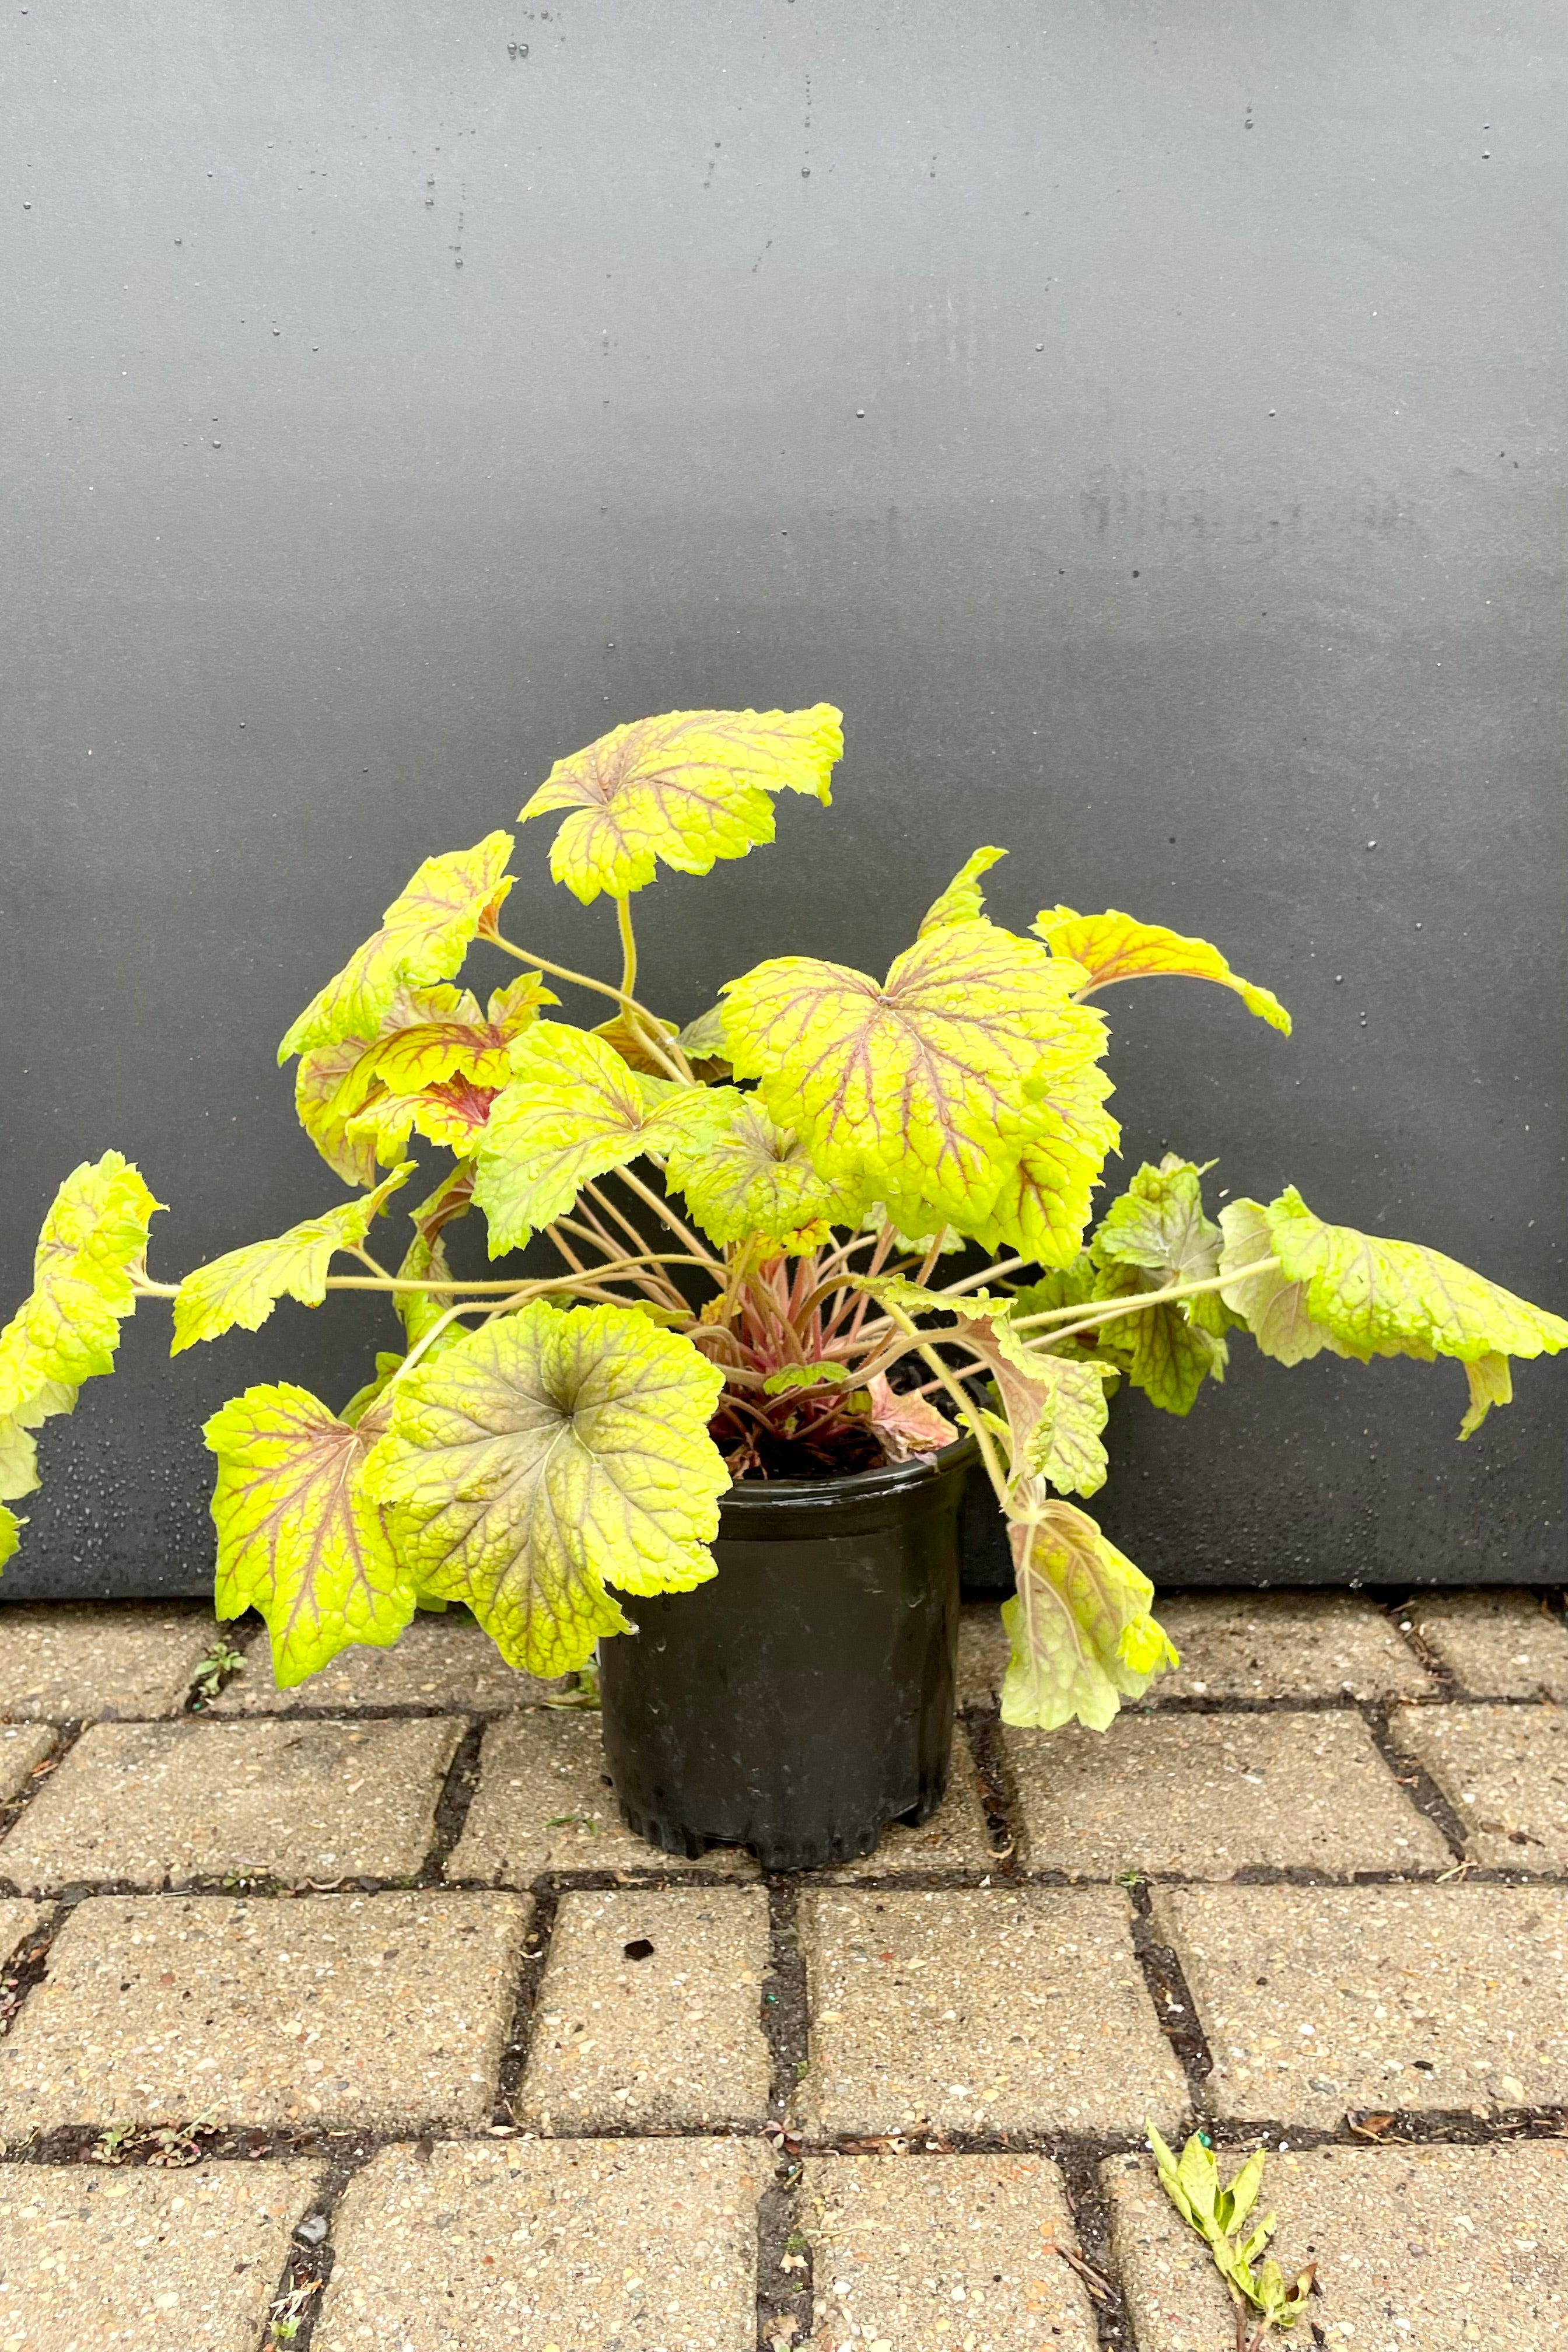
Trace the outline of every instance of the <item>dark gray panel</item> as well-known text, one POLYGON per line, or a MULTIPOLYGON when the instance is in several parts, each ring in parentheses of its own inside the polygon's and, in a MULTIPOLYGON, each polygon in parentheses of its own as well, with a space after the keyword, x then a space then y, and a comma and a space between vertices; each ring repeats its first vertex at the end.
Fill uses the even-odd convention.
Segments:
MULTIPOLYGON (((556 10, 277 0, 257 9, 35 5, 6 27, 0 426, 5 441, 7 1233, 2 1297, 25 1286, 26 1242, 60 1172, 115 1142, 174 1206, 155 1248, 169 1271, 310 1212, 335 1191, 290 1123, 274 1040, 421 856, 506 822, 552 759, 616 719, 678 705, 841 701, 850 743, 834 812, 786 807, 773 850, 640 900, 647 982, 674 1013, 700 1010, 717 979, 786 946, 877 964, 975 842, 1010 842, 994 903, 1018 922, 1043 903, 1121 904, 1212 934, 1297 1013, 1288 1045, 1215 990, 1131 988, 1110 999, 1129 1150, 1220 1154, 1216 1181, 1263 1193, 1292 1177, 1324 1214, 1427 1238, 1560 1310, 1563 1156, 1558 22, 1545 7, 1305 5, 859 7, 848 0, 609 0, 556 10)), ((1551 1577, 1562 1571, 1562 1371, 1526 1367, 1520 1403, 1460 1451, 1456 1370, 1247 1365, 1182 1427, 1130 1405, 1107 1524, 1160 1576, 1551 1577)), ((357 1384, 371 1318, 339 1306, 168 1365, 150 1328, 46 1442, 47 1483, 5 1592, 195 1590, 207 1570, 202 1414, 248 1379, 291 1374, 335 1397, 357 1384)), ((525 835, 512 935, 605 961, 611 919, 553 893, 525 835)))

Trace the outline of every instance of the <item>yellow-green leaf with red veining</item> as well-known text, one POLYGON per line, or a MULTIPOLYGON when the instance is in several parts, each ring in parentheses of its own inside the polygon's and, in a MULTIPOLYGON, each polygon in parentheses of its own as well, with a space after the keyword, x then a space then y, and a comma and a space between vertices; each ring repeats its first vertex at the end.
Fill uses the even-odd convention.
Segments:
POLYGON ((1271 992, 1235 974, 1219 950, 1204 940, 1184 936, 1163 925, 1146 923, 1113 908, 1089 917, 1062 906, 1041 911, 1033 928, 1056 954, 1070 959, 1089 973, 1084 996, 1119 981, 1145 976, 1197 977, 1234 989, 1251 1012, 1285 1034, 1290 1034, 1290 1015, 1271 992))
POLYGON ((587 904, 603 891, 621 898, 654 881, 658 861, 679 872, 705 875, 718 859, 740 857, 773 838, 773 793, 788 789, 828 802, 831 770, 842 752, 841 714, 828 704, 795 711, 676 711, 623 725, 557 764, 519 814, 521 821, 553 812, 567 812, 551 849, 552 874, 587 904))
POLYGON ((725 1028, 737 1076, 753 1078, 774 1123, 799 1133, 820 1173, 884 1202, 895 1224, 914 1234, 945 1222, 971 1234, 985 1222, 1028 1143, 1047 1139, 1063 1124, 1047 1090, 1102 1052, 1106 1034, 1099 1014, 1070 1001, 1083 976, 1078 968, 982 919, 936 928, 895 961, 884 983, 847 967, 794 956, 766 961, 726 988, 725 1028))

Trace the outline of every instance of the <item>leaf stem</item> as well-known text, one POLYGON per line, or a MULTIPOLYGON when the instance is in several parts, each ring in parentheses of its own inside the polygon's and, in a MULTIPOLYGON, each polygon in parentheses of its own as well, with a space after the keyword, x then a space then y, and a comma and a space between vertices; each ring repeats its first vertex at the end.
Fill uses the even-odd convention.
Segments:
POLYGON ((615 1171, 623 1182, 648 1205, 696 1255, 696 1262, 703 1265, 722 1276, 725 1271, 721 1262, 704 1248, 700 1237, 686 1225, 664 1200, 633 1173, 629 1168, 624 1166, 615 1171))
POLYGON ((1271 1256, 1209 1278, 1126 1297, 1092 1308, 1082 1302, 1073 1307, 1047 1310, 1015 1320, 1013 1328, 1018 1331, 1049 1329, 1039 1333, 1054 1341, 1159 1304, 1168 1303, 1218 1290, 1253 1276, 1279 1267, 1279 1257, 1271 1256))

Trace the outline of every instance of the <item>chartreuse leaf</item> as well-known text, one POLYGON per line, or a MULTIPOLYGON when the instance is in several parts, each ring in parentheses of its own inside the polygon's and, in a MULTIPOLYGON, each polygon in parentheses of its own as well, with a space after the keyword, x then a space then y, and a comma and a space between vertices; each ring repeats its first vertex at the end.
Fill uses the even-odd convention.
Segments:
POLYGON ((724 1026, 724 1007, 720 1004, 712 1007, 679 1031, 676 1041, 685 1055, 694 1073, 704 1079, 728 1074, 730 1067, 729 1047, 724 1026))
POLYGON ((406 1359, 396 1351, 376 1351, 374 1376, 355 1392, 342 1409, 341 1419, 351 1427, 357 1426, 363 1419, 370 1408, 382 1395, 406 1359))
POLYGON ((15 1555, 18 1546, 20 1528, 26 1523, 0 1503, 0 1568, 15 1555))
POLYGON ((1250 1011, 1287 1035, 1291 1032, 1290 1015, 1271 992, 1234 974, 1221 952, 1205 940, 1187 937, 1161 925, 1145 923, 1114 909, 1091 917, 1060 906, 1040 912, 1033 928, 1053 950, 1083 967, 1091 976, 1081 992, 1087 995, 1117 981, 1144 976, 1190 976, 1212 981, 1234 989, 1250 1011))
POLYGON ((1032 1082, 1039 1129, 1025 1144, 1015 1167, 1010 1170, 987 1217, 974 1230, 974 1237, 988 1248, 1009 1247, 1047 1267, 1068 1265, 1078 1254, 1105 1159, 1120 1144, 1120 1125, 1102 1108, 1113 1086, 1096 1060, 1083 1058, 1077 1036, 1047 1048, 1032 1082))
POLYGON ((350 1132, 350 1124, 377 1085, 372 1060, 380 1039, 416 1025, 479 1017, 478 1004, 468 992, 445 984, 429 988, 397 988, 374 1035, 349 1035, 304 1053, 296 1072, 295 1100, 300 1125, 329 1165, 345 1182, 370 1187, 376 1181, 375 1134, 350 1132))
POLYGON ((478 1154, 473 1198, 489 1220, 489 1252, 492 1258, 516 1247, 569 1209, 584 1183, 651 1150, 667 1153, 689 1134, 708 1132, 723 1116, 709 1091, 639 1076, 596 1034, 541 1021, 512 1044, 510 1082, 496 1098, 478 1154))
POLYGON ((1054 1730, 1074 1718, 1092 1729, 1106 1729, 1124 1696, 1139 1696, 1155 1674, 1178 1662, 1173 1647, 1148 1611, 1154 1593, 1149 1580, 1110 1543, 1092 1519, 1071 1505, 1048 1497, 1042 1487, 1009 1528, 1018 1594, 1003 1605, 1002 1616, 1011 1639, 1011 1656, 1000 1695, 1004 1722, 1054 1730))
POLYGON ((504 870, 514 843, 510 835, 498 829, 472 848, 428 858, 384 913, 382 925, 325 986, 289 1028, 279 1049, 279 1063, 295 1054, 352 1037, 374 1038, 400 984, 447 982, 457 972, 482 922, 498 911, 512 884, 504 870))
POLYGON ((668 1181, 683 1194, 693 1218, 710 1240, 721 1245, 758 1234, 787 1253, 807 1253, 826 1241, 833 1225, 858 1223, 860 1205, 850 1191, 818 1174, 799 1138, 775 1125, 756 1097, 733 1088, 715 1088, 708 1096, 720 1113, 712 1127, 693 1123, 691 1135, 670 1145, 667 1165, 668 1181))
MULTIPOLYGON (((1157 1168, 1145 1164, 1100 1221, 1090 1253, 1098 1267, 1095 1297, 1107 1302, 1181 1283, 1212 1279, 1218 1272, 1222 1233, 1203 1212, 1199 1167, 1169 1153, 1157 1168)), ((1126 1369, 1129 1379, 1163 1409, 1183 1415, 1190 1410, 1205 1376, 1223 1380, 1227 1360, 1224 1333, 1230 1319, 1217 1292, 1188 1300, 1163 1302, 1100 1326, 1093 1343, 1126 1369)))
POLYGON ((771 793, 790 789, 829 802, 831 769, 842 753, 841 712, 820 703, 804 711, 678 711, 621 726, 557 765, 520 812, 521 820, 557 811, 569 812, 552 845, 551 873, 585 904, 605 891, 619 898, 653 882, 658 860, 679 873, 706 874, 719 858, 736 858, 774 837, 771 793))
POLYGON ((1067 1063, 1091 1064, 1105 1045, 1100 1017, 1069 1003, 1078 970, 984 920, 940 927, 897 958, 884 984, 847 967, 794 956, 767 961, 726 988, 725 1029, 737 1077, 752 1077, 774 1123, 799 1133, 819 1173, 882 1201, 897 1227, 916 1234, 945 1222, 971 1233, 987 1217, 1026 1143, 1055 1131, 1058 1114, 1038 1097, 1037 1076, 1048 1052, 1067 1063))
POLYGON ((380 1163, 395 1161, 414 1129, 428 1139, 462 1156, 476 1154, 485 1136, 489 1115, 500 1090, 479 1085, 466 1076, 458 1075, 405 1095, 378 1091, 348 1123, 349 1139, 370 1140, 380 1163))
POLYGON ((409 1212, 411 1222, 426 1239, 433 1243, 447 1224, 468 1215, 473 1204, 473 1164, 464 1163, 450 1171, 428 1196, 409 1212))
POLYGON ((763 1383, 765 1394, 775 1395, 809 1390, 825 1385, 841 1385, 852 1379, 849 1370, 844 1363, 832 1360, 822 1360, 784 1366, 768 1375, 763 1383))
POLYGON ((1247 1323, 1263 1351, 1289 1363, 1305 1360, 1323 1349, 1366 1363, 1378 1355, 1457 1358, 1469 1368, 1470 1403, 1459 1433, 1470 1435, 1491 1405, 1508 1402, 1512 1391, 1505 1359, 1558 1352, 1568 1343, 1568 1324, 1426 1246, 1373 1236, 1319 1220, 1292 1186, 1266 1208, 1247 1200, 1231 1203, 1220 1214, 1226 1243, 1220 1271, 1236 1271, 1274 1254, 1279 1265, 1228 1284, 1221 1296, 1247 1323))
POLYGON ((237 1326, 252 1330, 261 1328, 279 1298, 288 1295, 312 1307, 322 1304, 331 1256, 361 1243, 388 1198, 414 1171, 415 1163, 406 1161, 370 1193, 300 1224, 275 1238, 245 1246, 190 1273, 181 1284, 174 1302, 172 1356, 237 1326))
POLYGON ((561 1001, 544 986, 541 974, 530 971, 490 998, 488 1013, 481 1020, 475 1001, 464 992, 451 1013, 412 1022, 383 1034, 367 1054, 363 1075, 368 1084, 382 1084, 390 1095, 412 1095, 459 1076, 479 1087, 499 1089, 510 1076, 508 1053, 510 1041, 536 1018, 542 1006, 561 1001))
MULTIPOLYGON (((440 1227, 430 1234, 418 1229, 397 1270, 398 1279, 410 1282, 450 1282, 452 1276, 440 1227)), ((447 1312, 453 1301, 444 1294, 408 1290, 395 1294, 395 1305, 412 1349, 447 1312)), ((448 1326, 453 1341, 463 1335, 460 1327, 448 1326)))
POLYGON ((676 1042, 678 1033, 673 1024, 651 1018, 639 1022, 630 1022, 619 1012, 596 1026, 592 1034, 603 1039, 637 1073, 669 1080, 669 1064, 658 1058, 650 1047, 667 1042, 676 1042))
POLYGON ((1110 1465, 1100 1433, 1107 1423, 1106 1380, 1115 1377, 1113 1368, 1092 1358, 1043 1353, 1026 1345, 1014 1320, 1018 1303, 981 1292, 953 1295, 930 1291, 901 1277, 873 1276, 856 1284, 907 1313, 924 1313, 939 1307, 954 1313, 963 1324, 963 1342, 986 1365, 1003 1407, 1012 1479, 1026 1493, 1042 1477, 1059 1490, 1090 1495, 1103 1486, 1110 1465))
POLYGON ((935 929, 984 917, 984 894, 978 878, 1007 855, 1006 849, 984 845, 973 852, 955 877, 928 909, 921 924, 919 937, 935 929))
MULTIPOLYGON (((83 1162, 61 1184, 44 1220, 35 1255, 34 1288, 0 1333, 0 1496, 16 1500, 38 1486, 34 1432, 48 1418, 72 1411, 82 1381, 111 1370, 122 1319, 134 1307, 132 1274, 143 1263, 151 1215, 159 1208, 136 1169, 113 1150, 95 1163, 83 1162)), ((12 1542, 17 1522, 7 1514, 12 1542)))
POLYGON ((353 1426, 300 1387, 287 1383, 253 1387, 221 1408, 206 1423, 203 1435, 219 1463, 212 1511, 217 1534, 216 1615, 222 1621, 256 1607, 268 1625, 275 1679, 282 1688, 300 1683, 353 1643, 384 1647, 392 1643, 415 1613, 414 1584, 395 1556, 382 1511, 367 1494, 364 1470, 381 1436, 386 1410, 378 1402, 353 1426))
POLYGON ((371 1489, 392 1510, 394 1540, 421 1590, 469 1605, 511 1665, 547 1676, 581 1668, 599 1637, 630 1629, 607 1584, 638 1594, 687 1590, 713 1574, 709 1550, 730 1471, 706 1432, 724 1376, 686 1339, 628 1310, 606 1305, 563 1313, 539 1300, 470 1334, 437 1361, 416 1365, 394 1389, 391 1429, 371 1462, 371 1489))

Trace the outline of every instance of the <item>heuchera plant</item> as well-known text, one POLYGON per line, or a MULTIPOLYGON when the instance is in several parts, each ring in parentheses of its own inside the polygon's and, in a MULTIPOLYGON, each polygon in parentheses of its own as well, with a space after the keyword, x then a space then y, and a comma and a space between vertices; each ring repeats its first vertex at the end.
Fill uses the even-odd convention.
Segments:
POLYGON ((165 1285, 145 1272, 152 1193, 116 1151, 68 1176, 44 1222, 33 1292, 0 1338, 0 1493, 16 1498, 37 1484, 32 1432, 111 1364, 121 1318, 144 1297, 173 1300, 174 1352, 265 1320, 283 1295, 316 1307, 330 1289, 378 1290, 401 1321, 403 1344, 339 1410, 291 1382, 252 1387, 212 1416, 219 1617, 261 1612, 279 1684, 297 1684, 349 1643, 391 1644, 418 1608, 466 1602, 512 1665, 546 1676, 574 1671, 627 1622, 614 1594, 685 1591, 712 1575, 720 1497, 733 1479, 835 1475, 929 1454, 970 1430, 1007 1522, 1016 1576, 1003 1716, 1016 1724, 1103 1726, 1175 1655, 1150 1611, 1152 1586, 1079 1505, 1104 1482, 1107 1391, 1123 1379, 1161 1409, 1185 1415, 1240 1329, 1282 1364, 1318 1355, 1456 1357, 1470 1388, 1461 1437, 1510 1396, 1509 1360, 1562 1349, 1568 1326, 1431 1250, 1323 1223, 1294 1191, 1205 1213, 1199 1165, 1174 1157, 1141 1168, 1089 1233, 1091 1201, 1120 1133, 1107 1108, 1105 990, 1160 973, 1217 981, 1283 1034, 1288 1013, 1205 943, 1123 914, 1048 907, 1023 937, 985 918, 981 877, 1004 852, 976 849, 882 980, 811 957, 773 957, 726 984, 715 1007, 681 1027, 642 998, 630 902, 664 866, 697 876, 773 838, 775 793, 828 795, 843 738, 835 709, 677 713, 620 727, 554 769, 520 814, 559 817, 551 870, 583 903, 611 899, 620 936, 618 980, 572 971, 503 935, 510 834, 428 859, 283 1039, 303 1128, 352 1198, 165 1285), (492 1260, 544 1235, 560 1264, 542 1277, 460 1278, 447 1259, 447 1227, 472 1213, 486 1218, 492 1260), (413 1136, 453 1156, 416 1207, 395 1267, 366 1244, 414 1175, 413 1136), (483 1004, 457 981, 471 950, 523 967, 483 1004), (550 981, 602 1012, 597 1026, 566 1020, 550 981))

